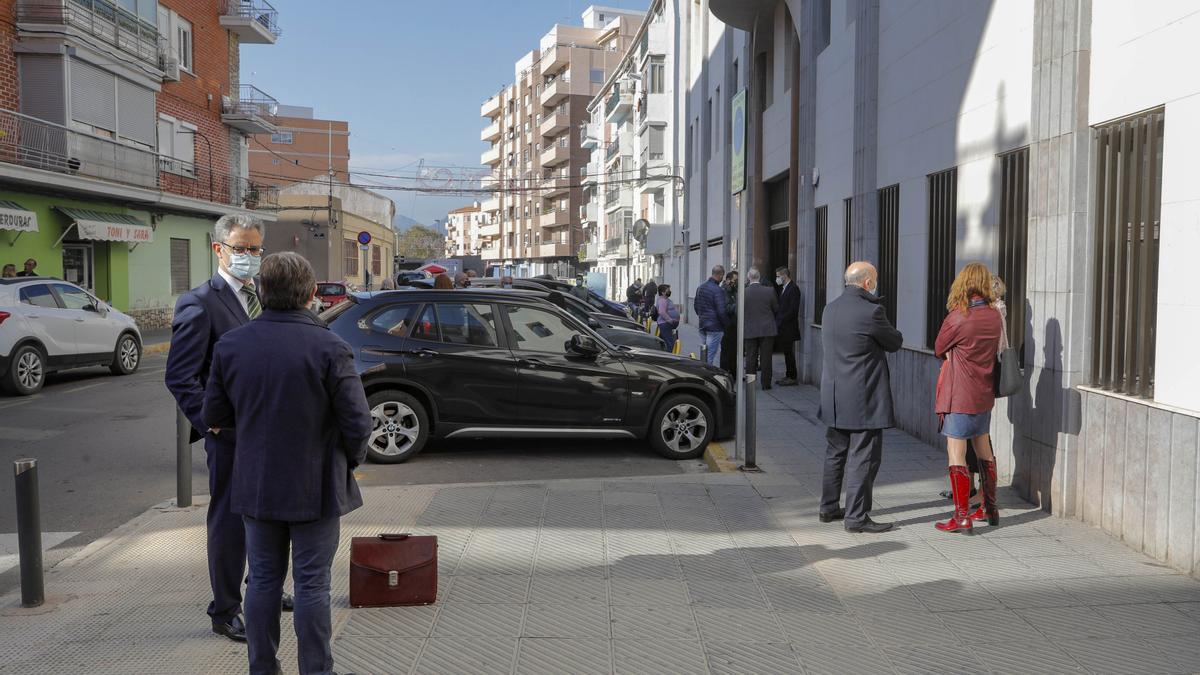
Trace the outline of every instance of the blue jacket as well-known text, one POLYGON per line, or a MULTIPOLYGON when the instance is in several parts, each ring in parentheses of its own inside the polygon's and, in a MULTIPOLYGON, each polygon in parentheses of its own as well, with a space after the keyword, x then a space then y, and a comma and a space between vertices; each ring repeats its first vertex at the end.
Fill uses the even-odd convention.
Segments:
POLYGON ((250 322, 237 297, 236 293, 219 273, 210 279, 179 297, 172 324, 172 339, 164 377, 165 383, 193 428, 191 441, 199 440, 207 428, 202 417, 205 387, 208 379, 213 347, 223 334, 250 322))
POLYGON ((724 331, 731 323, 726 310, 726 293, 714 279, 710 278, 697 289, 694 301, 694 309, 699 319, 699 331, 724 331))
POLYGON ((204 403, 204 425, 234 433, 236 446, 231 495, 231 511, 257 519, 302 522, 344 515, 362 505, 362 497, 351 470, 365 460, 367 443, 374 426, 350 346, 310 313, 266 311, 257 319, 225 335, 215 347, 204 403))

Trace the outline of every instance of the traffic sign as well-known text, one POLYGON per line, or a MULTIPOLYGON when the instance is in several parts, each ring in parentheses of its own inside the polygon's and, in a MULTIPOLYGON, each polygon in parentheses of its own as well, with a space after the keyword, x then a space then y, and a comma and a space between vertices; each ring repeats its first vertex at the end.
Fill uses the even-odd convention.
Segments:
POLYGON ((368 245, 372 241, 372 236, 370 232, 366 231, 360 231, 357 236, 358 243, 364 246, 368 245))

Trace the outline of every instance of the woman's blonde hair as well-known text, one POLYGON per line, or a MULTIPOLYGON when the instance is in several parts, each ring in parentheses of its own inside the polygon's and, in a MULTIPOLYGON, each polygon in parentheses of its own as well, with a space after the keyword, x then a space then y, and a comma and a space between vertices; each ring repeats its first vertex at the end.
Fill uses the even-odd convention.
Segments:
POLYGON ((992 288, 994 299, 999 300, 1003 298, 1006 294, 1006 285, 999 275, 992 274, 992 288))
POLYGON ((970 263, 961 270, 955 279, 951 287, 946 306, 948 311, 962 310, 965 314, 969 309, 971 299, 974 295, 981 297, 986 303, 991 304, 995 298, 992 288, 992 275, 985 265, 981 263, 970 263))

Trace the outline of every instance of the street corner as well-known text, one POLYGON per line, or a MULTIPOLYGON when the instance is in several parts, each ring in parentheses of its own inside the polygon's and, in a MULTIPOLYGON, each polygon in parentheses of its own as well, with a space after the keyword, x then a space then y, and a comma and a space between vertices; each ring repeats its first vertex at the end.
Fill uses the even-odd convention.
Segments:
POLYGON ((725 446, 721 443, 713 441, 709 443, 704 453, 703 457, 704 461, 712 472, 721 473, 730 473, 739 471, 736 462, 730 460, 725 446))
POLYGON ((149 355, 165 354, 169 353, 171 342, 165 342, 145 345, 143 348, 143 355, 149 355))

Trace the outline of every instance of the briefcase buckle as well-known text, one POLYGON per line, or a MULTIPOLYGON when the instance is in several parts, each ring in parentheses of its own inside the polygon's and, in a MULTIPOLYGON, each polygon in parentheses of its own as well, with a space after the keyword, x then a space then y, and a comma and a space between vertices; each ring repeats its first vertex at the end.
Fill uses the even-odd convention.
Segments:
POLYGON ((398 586, 398 571, 393 570, 388 572, 388 583, 389 587, 394 587, 398 586))

